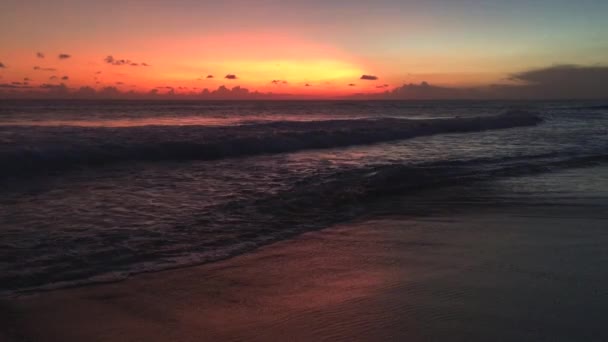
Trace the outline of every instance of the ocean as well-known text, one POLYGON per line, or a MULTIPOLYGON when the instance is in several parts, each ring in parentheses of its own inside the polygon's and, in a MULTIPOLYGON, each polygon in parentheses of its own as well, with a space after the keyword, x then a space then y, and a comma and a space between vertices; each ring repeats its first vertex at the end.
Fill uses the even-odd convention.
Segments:
POLYGON ((465 101, 173 101, 56 101, 0 101, 0 293, 5 294, 119 280, 134 274, 217 261, 314 230, 371 215, 430 215, 475 203, 493 206, 523 205, 528 206, 574 200, 562 197, 565 180, 579 188, 575 202, 590 208, 607 202, 606 163, 608 159, 608 106, 600 102, 579 101, 543 102, 465 101), (455 192, 459 185, 466 185, 467 191, 455 192), (543 182, 528 182, 526 176, 543 182), (492 188, 492 197, 482 191, 492 188))

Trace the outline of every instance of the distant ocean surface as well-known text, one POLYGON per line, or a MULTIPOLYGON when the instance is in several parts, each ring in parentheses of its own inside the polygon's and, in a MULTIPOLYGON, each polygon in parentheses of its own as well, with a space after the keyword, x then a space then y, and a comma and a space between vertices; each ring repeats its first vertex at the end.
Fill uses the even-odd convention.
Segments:
MULTIPOLYGON (((409 197, 412 204, 406 215, 431 214, 434 209, 418 199, 431 189, 436 197, 443 187, 470 182, 487 182, 564 170, 593 169, 604 172, 608 157, 608 105, 598 102, 400 101, 168 102, 122 101, 1 101, 0 112, 0 293, 122 279, 132 274, 220 260, 270 243, 367 214, 370 207, 393 197, 409 197)), ((559 179, 538 189, 521 183, 518 191, 528 192, 530 202, 559 198, 559 179)), ((595 185, 583 177, 576 184, 592 193, 595 185)), ((506 188, 503 202, 513 201, 506 188)), ((607 198, 589 196, 589 201, 603 201, 607 198)))

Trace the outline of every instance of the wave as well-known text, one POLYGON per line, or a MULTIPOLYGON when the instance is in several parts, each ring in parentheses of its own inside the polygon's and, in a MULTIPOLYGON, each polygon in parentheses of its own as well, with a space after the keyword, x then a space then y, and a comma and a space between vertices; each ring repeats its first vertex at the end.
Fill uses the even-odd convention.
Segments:
POLYGON ((595 105, 593 106, 573 107, 572 109, 589 110, 606 110, 608 109, 608 105, 595 105))
MULTIPOLYGON (((311 176, 296 183, 290 188, 274 194, 217 205, 179 223, 181 227, 164 230, 159 240, 149 241, 156 247, 138 249, 135 245, 125 248, 114 247, 112 252, 98 251, 99 246, 114 246, 113 242, 125 238, 122 234, 136 235, 137 231, 111 233, 104 228, 104 235, 95 238, 95 244, 84 258, 88 263, 82 263, 83 255, 66 255, 61 247, 56 256, 47 255, 48 268, 35 264, 33 271, 21 273, 21 269, 29 269, 31 265, 16 268, 16 272, 0 275, 0 292, 5 294, 119 280, 138 273, 149 272, 217 261, 247 252, 273 242, 287 239, 304 232, 321 229, 335 223, 353 218, 369 211, 370 205, 389 196, 397 195, 410 198, 412 207, 409 213, 400 208, 400 214, 424 215, 426 210, 438 210, 433 206, 424 205, 425 190, 441 190, 442 196, 449 193, 450 187, 507 177, 521 176, 598 165, 608 162, 608 154, 570 155, 548 153, 543 154, 513 157, 487 158, 414 164, 410 165, 392 164, 371 166, 347 170, 321 176, 311 176), (204 227, 215 234, 202 233, 199 227, 204 227), (61 263, 62 267, 53 267, 53 261, 61 263)), ((79 239, 78 244, 85 250, 86 239, 79 239)), ((142 239, 150 238, 145 236, 134 237, 142 239)), ((25 260, 13 255, 15 260, 25 260)), ((470 191, 474 192, 476 188, 470 186, 470 191)))
POLYGON ((82 166, 88 167, 128 161, 209 160, 233 157, 292 152, 307 149, 318 149, 370 144, 436 134, 472 132, 535 125, 543 121, 538 114, 525 111, 509 111, 499 115, 461 118, 411 120, 390 118, 297 122, 285 121, 237 126, 150 126, 111 128, 107 127, 57 127, 7 126, 0 128, 0 162, 3 166, 0 175, 7 176, 53 171, 82 166))

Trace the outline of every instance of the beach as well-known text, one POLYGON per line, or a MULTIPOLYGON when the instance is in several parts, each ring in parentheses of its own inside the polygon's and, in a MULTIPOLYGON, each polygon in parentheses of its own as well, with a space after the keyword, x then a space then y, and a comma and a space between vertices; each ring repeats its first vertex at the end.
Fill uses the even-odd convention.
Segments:
POLYGON ((412 199, 392 198, 389 212, 386 204, 379 205, 367 215, 320 231, 310 232, 216 263, 135 276, 124 281, 22 295, 2 300, 2 338, 8 341, 302 341, 329 340, 358 341, 600 341, 608 339, 604 324, 608 302, 605 284, 608 279, 606 245, 608 241, 605 166, 504 181, 500 184, 452 189, 453 196, 427 194, 416 197, 426 208, 433 202, 435 210, 424 215, 398 214, 397 207, 411 208, 412 199), (560 179, 559 197, 543 195, 542 201, 517 191, 517 184, 524 184, 537 190, 560 179), (596 186, 595 190, 577 188, 576 181, 580 176, 596 186), (490 190, 510 187, 511 193, 501 193, 500 199, 488 197, 490 190))

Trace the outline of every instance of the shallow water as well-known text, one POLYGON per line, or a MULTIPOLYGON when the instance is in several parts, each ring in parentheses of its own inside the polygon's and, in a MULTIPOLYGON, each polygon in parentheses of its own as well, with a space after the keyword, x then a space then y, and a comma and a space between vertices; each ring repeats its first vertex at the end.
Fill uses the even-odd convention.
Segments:
MULTIPOLYGON (((55 287, 84 282, 119 279, 133 273, 163 269, 216 260, 244 252, 264 244, 365 214, 371 207, 393 196, 413 196, 424 192, 453 197, 452 185, 513 179, 512 188, 504 190, 504 199, 492 205, 505 204, 514 193, 529 192, 528 198, 558 200, 560 181, 547 178, 549 183, 535 189, 524 177, 567 169, 576 176, 578 167, 591 167, 600 171, 608 158, 608 111, 595 103, 425 102, 177 102, 163 103, 137 102, 8 102, 0 104, 0 157, 4 161, 0 191, 0 289, 7 291, 45 287, 55 287), (539 125, 493 130, 437 134, 406 139, 407 135, 386 138, 390 132, 402 132, 403 119, 417 119, 487 117, 515 109, 538 113, 543 120, 539 125), (214 158, 207 158, 211 140, 215 146, 214 158)), ((408 210, 387 206, 385 211, 404 212, 410 215, 434 212, 423 201, 413 202, 408 210)), ((581 189, 592 190, 601 185, 594 177, 576 179, 581 189)), ((471 197, 463 195, 458 201, 447 202, 446 207, 467 203, 471 197)), ((580 196, 589 201, 606 200, 602 197, 580 196)), ((510 200, 521 202, 523 197, 517 195, 510 200)))

